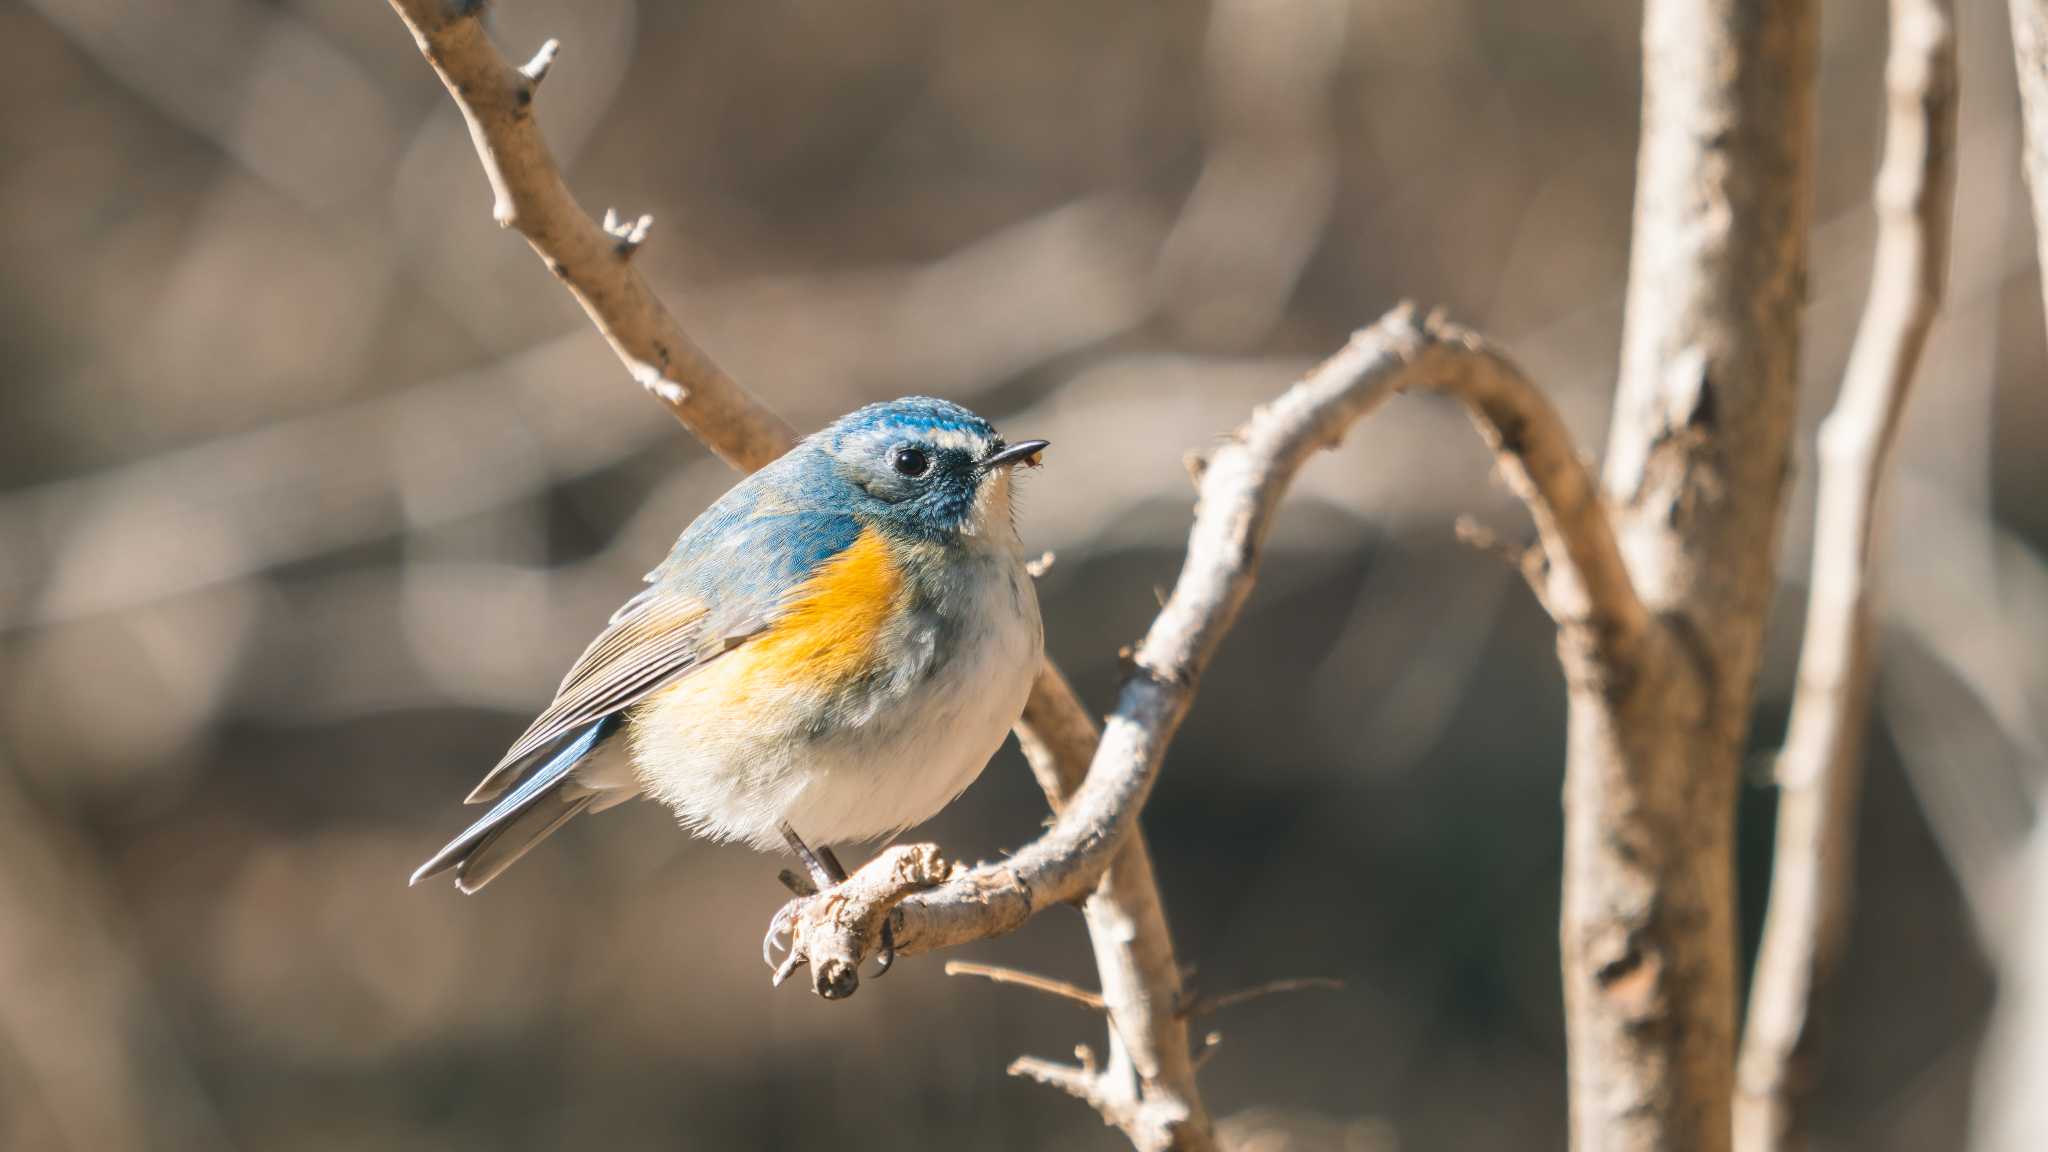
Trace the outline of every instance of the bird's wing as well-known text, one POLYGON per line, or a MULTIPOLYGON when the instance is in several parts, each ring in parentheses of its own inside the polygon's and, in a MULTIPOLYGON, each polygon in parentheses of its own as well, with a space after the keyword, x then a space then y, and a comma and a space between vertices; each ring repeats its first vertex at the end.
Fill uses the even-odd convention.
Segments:
POLYGON ((667 561, 648 576, 650 584, 621 608, 568 671, 553 700, 470 795, 470 804, 494 799, 510 785, 526 762, 580 728, 625 708, 763 631, 778 615, 787 592, 859 536, 859 527, 850 518, 816 513, 731 514, 734 510, 715 506, 684 535, 667 561))

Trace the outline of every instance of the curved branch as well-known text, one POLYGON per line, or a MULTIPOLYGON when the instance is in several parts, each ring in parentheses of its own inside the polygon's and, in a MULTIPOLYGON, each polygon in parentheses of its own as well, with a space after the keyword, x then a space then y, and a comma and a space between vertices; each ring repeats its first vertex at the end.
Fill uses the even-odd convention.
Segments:
MULTIPOLYGON (((893 912, 893 937, 898 953, 930 951, 1008 933, 1047 907, 1080 899, 1102 874, 1149 794, 1165 751, 1211 658, 1251 591, 1271 515, 1293 477, 1316 450, 1338 444, 1347 429, 1398 391, 1439 391, 1467 404, 1532 513, 1556 574, 1578 592, 1581 604, 1562 622, 1586 636, 1591 667, 1612 675, 1626 675, 1652 625, 1630 583, 1608 520, 1559 415, 1519 370, 1466 330, 1433 319, 1420 324, 1406 305, 1354 336, 1347 346, 1253 416, 1212 456, 1204 472, 1187 558, 1173 592, 1139 646, 1084 782, 1048 832, 1004 861, 979 866, 929 891, 907 897, 893 912)), ((856 939, 869 951, 880 941, 880 917, 863 932, 834 934, 832 942, 856 939)), ((863 958, 813 952, 812 963, 833 959, 835 972, 863 958)))
MULTIPOLYGON (((574 202, 532 117, 532 96, 557 57, 558 43, 550 39, 524 68, 514 69, 487 39, 474 7, 457 7, 430 0, 391 0, 462 111, 495 194, 498 222, 518 229, 578 300, 636 379, 662 400, 689 430, 735 467, 750 471, 772 461, 794 441, 793 431, 705 357, 629 263, 652 222, 645 216, 622 230, 611 216, 599 227, 574 202)), ((1143 839, 1133 836, 1087 906, 1090 934, 1110 1004, 1113 1061, 1102 1082, 1111 1095, 1146 1096, 1144 1128, 1128 1131, 1139 1147, 1174 1146, 1196 1152, 1211 1146, 1209 1123, 1197 1090, 1183 1022, 1170 1008, 1182 999, 1181 978, 1143 839)), ((1018 726, 1019 737, 1055 811, 1079 785, 1098 744, 1093 722, 1053 663, 1045 662, 1018 726)), ((896 852, 872 864, 887 882, 857 922, 869 924, 943 864, 936 855, 908 862, 896 852)), ((812 968, 821 988, 831 973, 820 963, 812 968)), ((873 943, 860 940, 847 949, 857 957, 873 943)))
MULTIPOLYGON (((1211 1143, 1177 1006, 1179 980, 1143 841, 1127 839, 1201 674, 1249 593, 1270 514, 1301 463, 1395 391, 1419 386, 1463 399, 1536 519, 1555 581, 1546 600, 1596 672, 1626 674, 1649 627, 1590 479, 1554 411, 1519 373, 1466 332, 1434 322, 1420 326, 1405 307, 1391 314, 1253 419, 1212 461, 1202 482, 1203 497, 1182 579, 1140 648, 1103 736, 1048 662, 1018 730, 1059 817, 1051 831, 1007 862, 984 866, 925 891, 945 871, 942 859, 886 852, 854 877, 840 899, 812 901, 794 929, 812 963, 815 989, 846 995, 889 919, 900 951, 924 951, 1008 932, 1050 904, 1073 901, 1096 889, 1087 909, 1117 1046, 1111 1070, 1088 1069, 1090 1087, 1126 1099, 1131 1078, 1142 1092, 1126 1131, 1142 1147, 1206 1148, 1211 1143)), ((765 465, 795 440, 790 428, 722 372, 689 338, 630 263, 649 221, 600 225, 575 205, 532 118, 533 94, 556 56, 550 41, 525 69, 514 68, 489 44, 474 8, 431 0, 390 0, 462 110, 496 196, 496 219, 520 232, 578 300, 633 375, 723 459, 744 470, 765 465)))
POLYGON ((533 97, 555 56, 556 42, 550 40, 524 69, 511 65, 489 40, 477 13, 481 6, 430 0, 390 0, 463 113, 495 197, 493 214, 501 226, 516 229, 564 283, 637 381, 661 400, 687 429, 733 466, 750 471, 776 459, 796 440, 791 428, 725 373, 696 345, 630 261, 652 220, 646 217, 608 229, 582 210, 565 184, 534 118, 533 97))
POLYGON ((1817 1008, 1836 968, 1846 928, 1864 733, 1875 666, 1870 571, 1876 500, 1915 370, 1945 286, 1955 162, 1957 53, 1951 0, 1892 0, 1886 147, 1875 190, 1879 230, 1869 295, 1837 403, 1821 428, 1819 491, 1806 622, 1787 737, 1777 765, 1780 794, 1771 890, 1737 1071, 1735 1138, 1740 1152, 1768 1152, 1804 1145, 1816 1076, 1817 1008))

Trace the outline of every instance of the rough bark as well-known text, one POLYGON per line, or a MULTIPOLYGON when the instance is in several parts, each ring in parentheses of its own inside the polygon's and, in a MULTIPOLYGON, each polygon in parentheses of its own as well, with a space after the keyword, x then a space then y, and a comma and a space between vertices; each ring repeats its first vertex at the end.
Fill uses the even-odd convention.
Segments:
POLYGON ((1573 1146, 1581 1152, 1662 1149, 1716 1152, 1730 1147, 1736 1007, 1733 851, 1734 799, 1770 592, 1794 416, 1809 193, 1816 27, 1808 0, 1650 0, 1644 27, 1644 111, 1621 375, 1603 482, 1631 577, 1658 623, 1634 662, 1595 660, 1562 634, 1560 651, 1570 680, 1562 946, 1573 1146))
POLYGON ((1855 821, 1862 774, 1862 744, 1874 674, 1872 560, 1877 498, 1916 366, 1941 298, 1946 275, 1955 157, 1957 76, 1952 4, 1945 0, 1892 0, 1885 151, 1874 194, 1879 228, 1869 296, 1838 400, 1819 433, 1819 489, 1806 621, 1788 735, 1776 766, 1780 793, 1771 894, 1738 1065, 1734 1137, 1741 1152, 1774 1152, 1811 1146, 1810 1109, 1818 1075, 1818 1020, 1839 961, 1849 912, 1855 821))

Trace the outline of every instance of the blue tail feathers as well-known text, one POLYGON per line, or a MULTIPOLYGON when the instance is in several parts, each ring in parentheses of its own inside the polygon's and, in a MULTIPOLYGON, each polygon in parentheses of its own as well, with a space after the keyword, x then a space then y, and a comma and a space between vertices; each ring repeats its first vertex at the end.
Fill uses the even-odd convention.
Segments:
POLYGON ((572 770, 621 727, 622 719, 615 713, 587 726, 471 825, 416 870, 408 881, 410 885, 452 868, 457 870, 456 885, 467 893, 481 888, 522 854, 598 798, 599 793, 572 780, 572 770))

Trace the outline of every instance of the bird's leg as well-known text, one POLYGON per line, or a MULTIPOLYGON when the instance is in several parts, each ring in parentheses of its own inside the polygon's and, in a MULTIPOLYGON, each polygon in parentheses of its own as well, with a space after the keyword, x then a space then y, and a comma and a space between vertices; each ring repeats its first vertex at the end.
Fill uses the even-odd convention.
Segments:
MULTIPOLYGON (((778 877, 795 895, 773 919, 763 943, 763 960, 776 969, 776 980, 778 984, 801 963, 801 953, 795 949, 794 932, 796 913, 803 900, 814 894, 824 892, 847 880, 847 873, 830 846, 821 846, 814 852, 787 822, 782 822, 780 830, 787 844, 803 864, 810 882, 786 870, 778 877), (786 931, 792 934, 792 951, 781 964, 777 965, 772 955, 777 938, 786 931)), ((877 955, 877 977, 887 972, 894 963, 893 930, 889 921, 884 919, 877 955)))
POLYGON ((826 858, 832 860, 832 866, 828 868, 824 861, 803 841, 787 821, 780 824, 780 830, 786 842, 805 867, 814 885, 821 892, 844 880, 845 876, 843 869, 838 868, 836 858, 831 857, 829 848, 825 850, 826 858))

